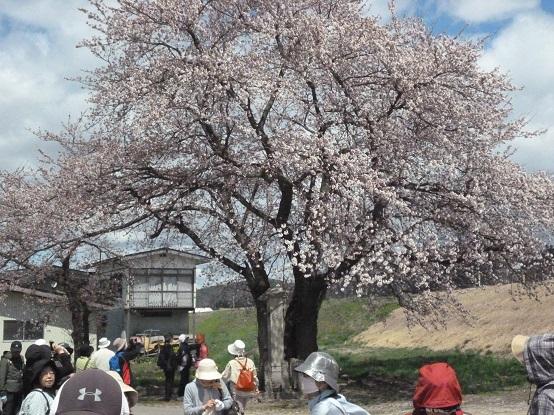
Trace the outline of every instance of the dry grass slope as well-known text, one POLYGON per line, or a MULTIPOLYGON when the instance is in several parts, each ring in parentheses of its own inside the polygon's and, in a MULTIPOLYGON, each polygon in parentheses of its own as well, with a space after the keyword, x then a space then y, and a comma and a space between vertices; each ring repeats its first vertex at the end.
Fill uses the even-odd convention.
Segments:
POLYGON ((459 316, 447 316, 445 329, 428 330, 419 326, 408 328, 405 316, 401 309, 397 309, 383 322, 376 323, 355 337, 354 341, 370 347, 405 348, 426 347, 432 350, 449 350, 453 349, 487 351, 503 354, 510 354, 510 340, 517 334, 531 335, 554 331, 554 319, 552 315, 554 308, 554 295, 547 294, 554 289, 554 283, 529 293, 517 285, 509 285, 461 290, 456 297, 472 315, 469 324, 459 316))

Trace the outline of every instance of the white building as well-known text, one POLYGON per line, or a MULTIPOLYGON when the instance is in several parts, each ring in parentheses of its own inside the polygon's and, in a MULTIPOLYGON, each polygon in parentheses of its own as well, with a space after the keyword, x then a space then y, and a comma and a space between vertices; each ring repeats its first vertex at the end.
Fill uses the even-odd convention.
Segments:
POLYGON ((111 339, 121 336, 123 331, 129 336, 154 330, 161 334, 169 334, 190 333, 194 331, 190 321, 190 314, 194 312, 195 304, 195 284, 198 265, 208 262, 209 258, 189 252, 166 248, 162 248, 106 260, 94 264, 97 272, 104 278, 118 278, 121 282, 121 300, 112 310, 108 311, 105 335, 111 339))
MULTIPOLYGON (((21 341, 24 350, 37 339, 42 338, 60 343, 65 342, 73 344, 71 336, 71 315, 67 306, 67 301, 64 295, 54 290, 49 291, 15 286, 0 295, 0 354, 9 349, 12 341, 17 340, 21 341)), ((91 312, 89 317, 90 337, 91 344, 96 344, 96 309, 91 306, 91 312)))

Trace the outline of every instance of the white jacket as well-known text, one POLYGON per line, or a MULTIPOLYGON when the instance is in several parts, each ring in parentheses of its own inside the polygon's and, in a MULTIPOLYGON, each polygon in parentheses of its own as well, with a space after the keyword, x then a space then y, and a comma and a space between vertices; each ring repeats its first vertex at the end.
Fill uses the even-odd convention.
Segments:
POLYGON ((116 354, 107 348, 101 348, 94 352, 93 352, 90 358, 89 368, 97 368, 103 370, 108 371, 110 370, 109 363, 110 359, 116 354))

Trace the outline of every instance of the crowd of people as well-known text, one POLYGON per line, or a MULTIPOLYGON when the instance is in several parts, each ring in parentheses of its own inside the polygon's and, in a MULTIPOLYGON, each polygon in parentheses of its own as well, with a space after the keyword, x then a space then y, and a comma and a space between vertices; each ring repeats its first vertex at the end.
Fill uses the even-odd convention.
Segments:
MULTIPOLYGON (((15 340, 0 361, 0 415, 56 415, 84 413, 110 415, 129 415, 138 401, 138 392, 132 387, 133 379, 130 362, 141 352, 140 340, 128 342, 122 338, 114 339, 113 343, 106 338, 100 338, 96 352, 89 346, 80 346, 74 366, 72 358, 73 349, 67 344, 49 344, 42 338, 27 348, 23 359, 21 342, 15 340)), ((210 356, 204 335, 197 334, 192 345, 185 334, 179 336, 179 350, 174 350, 171 336, 166 336, 164 344, 160 349, 157 362, 165 377, 165 397, 168 401, 172 396, 176 371, 180 376, 177 394, 183 401, 184 415, 244 415, 248 401, 259 394, 259 382, 254 362, 246 354, 246 344, 240 339, 226 346, 231 358, 221 373, 210 356), (190 371, 194 367, 194 379, 190 381, 190 371)), ((295 370, 299 375, 301 393, 308 398, 309 415, 369 415, 363 408, 348 401, 339 391, 339 366, 332 356, 324 352, 313 352, 295 370)), ((530 382, 537 386, 530 403, 528 415, 554 415, 554 334, 545 334, 536 336, 515 336, 511 345, 514 356, 524 364, 530 382)), ((413 411, 405 415, 466 415, 462 408, 462 391, 454 369, 446 362, 424 364, 419 371, 419 376, 413 397, 413 411)))
MULTIPOLYGON (((0 415, 45 415, 72 414, 80 411, 92 414, 127 415, 138 401, 138 393, 132 386, 134 381, 130 363, 140 354, 142 347, 140 340, 135 338, 129 342, 123 338, 117 338, 112 341, 104 337, 99 339, 97 349, 87 345, 80 346, 73 361, 73 350, 67 343, 57 344, 40 339, 28 347, 23 358, 21 341, 11 342, 10 350, 0 359, 0 415)), ((183 399, 185 414, 216 415, 235 406, 237 414, 243 413, 248 399, 258 393, 258 381, 254 362, 245 356, 245 344, 240 339, 229 345, 228 350, 233 356, 223 374, 219 373, 215 362, 208 357, 209 351, 203 334, 197 333, 193 344, 189 344, 189 338, 183 334, 178 337, 179 347, 174 351, 171 336, 166 336, 164 344, 159 351, 157 363, 165 376, 165 398, 169 401, 172 397, 176 372, 180 373, 177 396, 183 399), (240 374, 244 370, 250 374, 250 383, 244 381, 240 374), (195 379, 190 382, 190 374, 194 367, 195 379)))
POLYGON ((71 414, 78 410, 88 411, 92 414, 130 415, 130 409, 138 402, 138 392, 131 386, 132 380, 130 361, 140 354, 140 341, 134 341, 129 344, 122 338, 115 339, 111 351, 109 339, 101 338, 96 351, 90 346, 84 345, 79 348, 77 359, 73 360, 73 348, 67 343, 58 344, 40 339, 28 347, 23 358, 21 342, 15 340, 11 343, 9 352, 5 353, 0 362, 0 414, 5 415, 32 415, 71 414), (72 394, 74 390, 83 391, 80 395, 72 394), (95 398, 95 394, 102 395, 101 399, 95 398), (120 394, 121 402, 115 403, 120 394))

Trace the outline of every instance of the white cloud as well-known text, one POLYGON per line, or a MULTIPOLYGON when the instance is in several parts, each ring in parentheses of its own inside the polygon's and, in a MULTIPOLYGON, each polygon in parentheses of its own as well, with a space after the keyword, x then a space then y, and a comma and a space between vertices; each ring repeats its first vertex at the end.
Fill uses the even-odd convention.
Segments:
POLYGON ((516 116, 525 116, 530 119, 530 128, 550 130, 542 136, 532 140, 519 140, 513 144, 519 149, 514 158, 528 169, 533 170, 545 170, 554 171, 554 29, 554 15, 538 12, 534 12, 517 16, 505 29, 500 32, 484 55, 481 61, 482 66, 487 69, 498 67, 509 74, 515 84, 525 88, 513 94, 513 102, 516 116))
MULTIPOLYGON (((30 131, 39 128, 57 130, 70 114, 78 115, 86 108, 84 92, 79 85, 65 79, 78 75, 81 69, 94 67, 95 61, 89 52, 82 48, 78 49, 74 46, 83 38, 89 36, 91 32, 86 23, 85 15, 76 9, 87 5, 86 0, 33 0, 22 2, 3 2, 0 6, 0 17, 2 24, 0 28, 0 126, 0 164, 4 169, 17 167, 27 164, 33 164, 37 157, 38 141, 30 131)), ((46 146, 52 151, 52 146, 46 146)))
POLYGON ((538 8, 540 5, 540 0, 452 0, 442 1, 436 0, 438 5, 441 10, 464 21, 471 23, 478 23, 509 18, 519 13, 538 8))

